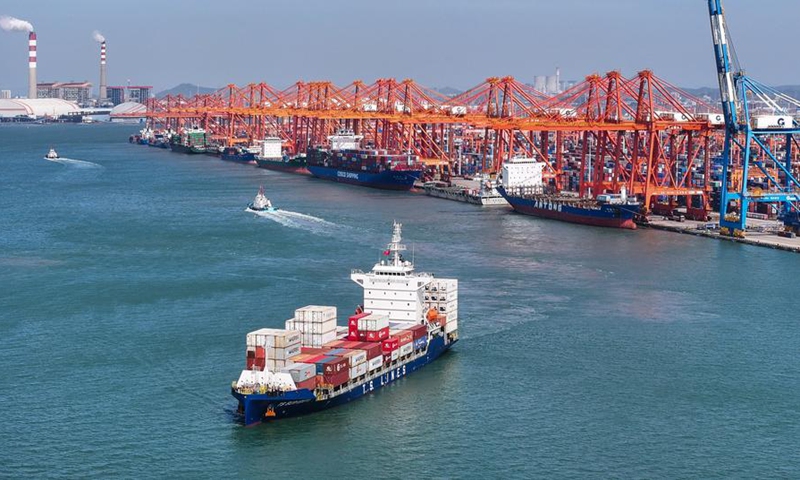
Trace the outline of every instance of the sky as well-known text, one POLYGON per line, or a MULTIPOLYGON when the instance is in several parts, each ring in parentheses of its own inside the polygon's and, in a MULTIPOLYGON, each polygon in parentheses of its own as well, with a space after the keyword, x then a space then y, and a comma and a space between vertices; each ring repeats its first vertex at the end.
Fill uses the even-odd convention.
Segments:
MULTIPOLYGON (((644 68, 681 87, 717 86, 706 0, 223 0, 136 0, 132 1, 84 0, 1 0, 0 13, 32 22, 38 37, 38 81, 99 81, 99 45, 91 37, 96 29, 108 39, 108 85, 153 85, 156 92, 186 82, 212 87, 263 81, 281 90, 297 81, 329 80, 342 87, 357 79, 369 83, 380 77, 411 78, 424 86, 468 89, 491 77, 511 76, 531 84, 535 75, 552 75, 559 66, 562 80, 581 80, 590 74, 619 70, 628 78, 644 68)), ((800 84, 800 62, 794 61, 796 19, 800 17, 800 0, 725 0, 726 15, 740 61, 754 78, 771 85, 800 84)), ((27 34, 0 31, 0 89, 11 89, 15 95, 27 93, 27 34)))

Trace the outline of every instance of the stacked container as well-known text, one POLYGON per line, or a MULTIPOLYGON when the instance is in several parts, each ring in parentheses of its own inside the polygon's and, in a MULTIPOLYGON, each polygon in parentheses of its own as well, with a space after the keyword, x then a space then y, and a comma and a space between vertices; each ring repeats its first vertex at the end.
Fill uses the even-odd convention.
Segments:
POLYGON ((300 348, 301 336, 299 331, 264 328, 247 334, 247 368, 253 370, 265 370, 277 372, 291 362, 289 358, 301 353, 300 348))
POLYGON ((316 367, 314 364, 302 363, 295 363, 280 370, 284 373, 289 373, 296 385, 297 389, 307 389, 312 390, 316 388, 317 380, 316 371, 316 367))
POLYGON ((388 363, 388 362, 396 360, 399 358, 399 340, 395 337, 389 337, 381 342, 384 361, 388 363))
POLYGON ((354 341, 356 340, 370 342, 379 342, 389 337, 389 318, 387 315, 371 313, 365 313, 350 317, 348 324, 349 331, 348 340, 354 341))
POLYGON ((318 377, 318 385, 325 387, 335 387, 347 383, 350 379, 350 371, 348 359, 334 356, 331 356, 320 359, 316 364, 316 370, 318 377))
POLYGON ((302 338, 301 342, 304 347, 319 347, 336 339, 336 307, 330 306, 319 306, 311 305, 296 310, 294 318, 286 321, 286 330, 296 330, 301 332, 302 338))

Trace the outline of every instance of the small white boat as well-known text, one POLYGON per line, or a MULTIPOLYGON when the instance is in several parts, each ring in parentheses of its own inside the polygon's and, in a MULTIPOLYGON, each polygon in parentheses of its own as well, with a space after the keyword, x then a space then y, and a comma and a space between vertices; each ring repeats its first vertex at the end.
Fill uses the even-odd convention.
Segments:
POLYGON ((48 160, 52 160, 60 158, 54 148, 50 148, 49 152, 46 154, 44 158, 48 160))
POLYGON ((270 200, 265 196, 263 186, 261 186, 258 193, 255 198, 253 202, 249 204, 247 210, 258 212, 273 212, 278 210, 278 208, 273 206, 270 200))

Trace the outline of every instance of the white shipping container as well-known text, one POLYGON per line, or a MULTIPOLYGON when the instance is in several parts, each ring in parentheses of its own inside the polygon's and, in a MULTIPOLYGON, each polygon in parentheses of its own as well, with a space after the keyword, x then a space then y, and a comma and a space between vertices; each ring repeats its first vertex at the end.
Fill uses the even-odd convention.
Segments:
POLYGON ((298 383, 312 378, 316 375, 316 367, 314 364, 300 363, 294 363, 296 364, 289 365, 285 367, 280 371, 291 374, 294 381, 298 383))
POLYGON ((457 330, 458 326, 457 319, 453 319, 455 320, 448 320, 448 321, 445 326, 445 333, 452 333, 452 332, 457 330))
POLYGON ((365 375, 367 373, 368 365, 365 363, 361 363, 361 364, 354 367, 350 368, 350 379, 352 379, 362 376, 360 375, 365 375))
POLYGON ((372 313, 370 315, 358 319, 358 329, 364 331, 377 331, 382 329, 388 327, 389 323, 389 319, 388 315, 372 313))
POLYGON ((320 323, 304 322, 295 320, 293 323, 296 329, 304 334, 322 334, 337 330, 336 319, 331 319, 320 323))
POLYGON ((383 362, 383 356, 379 355, 368 361, 368 369, 369 371, 373 371, 380 368, 382 366, 383 362))
POLYGON ((310 305, 305 307, 300 308, 295 311, 295 320, 299 320, 308 323, 321 323, 333 319, 334 323, 337 316, 337 311, 335 306, 322 306, 310 305))
POLYGON ((268 358, 265 365, 267 370, 274 372, 279 372, 280 370, 293 363, 292 361, 282 360, 276 360, 268 358))
POLYGON ((396 349, 391 352, 391 360, 393 361, 398 359, 399 357, 399 349, 396 349))
POLYGON ((793 120, 791 116, 785 115, 761 115, 757 116, 752 116, 752 122, 755 129, 789 129, 793 128, 793 120))
POLYGON ((299 343, 295 345, 283 348, 275 348, 267 350, 267 359, 272 358, 278 360, 286 360, 292 357, 301 353, 301 346, 299 343))
POLYGON ((336 331, 332 331, 327 333, 321 334, 303 334, 303 341, 302 345, 306 347, 320 347, 325 344, 336 339, 336 331))
POLYGON ((352 367, 360 364, 366 362, 367 358, 367 354, 366 351, 360 350, 354 350, 357 354, 352 354, 349 356, 350 366, 352 367))
POLYGON ((300 332, 295 330, 289 330, 264 328, 247 334, 247 346, 276 347, 283 347, 300 343, 300 332))
POLYGON ((413 352, 413 342, 410 342, 404 345, 403 345, 399 348, 400 354, 400 356, 404 356, 409 354, 413 352))

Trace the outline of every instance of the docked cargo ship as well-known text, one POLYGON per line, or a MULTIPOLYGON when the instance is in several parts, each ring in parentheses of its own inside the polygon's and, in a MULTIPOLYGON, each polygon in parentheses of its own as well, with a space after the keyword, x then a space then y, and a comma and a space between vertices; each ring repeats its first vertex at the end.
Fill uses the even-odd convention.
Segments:
POLYGON ((192 154, 201 154, 206 153, 207 149, 206 144, 206 132, 202 129, 193 128, 191 129, 187 129, 177 135, 173 135, 170 141, 170 147, 174 152, 192 154))
POLYGON ((640 210, 640 204, 634 199, 628 198, 624 190, 620 195, 607 194, 598 195, 596 199, 589 199, 563 193, 549 193, 542 179, 543 163, 528 159, 512 159, 504 164, 502 172, 502 184, 497 187, 498 192, 505 198, 515 211, 528 215, 588 225, 628 229, 637 229, 634 219, 640 210))
POLYGON ((473 180, 454 179, 449 182, 433 181, 424 183, 423 188, 426 194, 430 196, 485 206, 508 206, 508 202, 498 192, 494 181, 486 176, 479 176, 473 180))
POLYGON ((318 411, 343 404, 373 392, 418 370, 436 359, 458 341, 457 280, 435 278, 431 274, 416 272, 413 263, 404 259, 400 224, 395 223, 392 239, 383 253, 385 258, 377 263, 370 272, 352 270, 351 279, 364 289, 363 305, 348 320, 347 326, 337 327, 337 307, 312 305, 295 310, 295 316, 285 322, 285 329, 264 328, 247 334, 246 367, 231 387, 245 425, 254 425, 266 420, 279 419, 318 411))
POLYGON ((330 149, 316 148, 309 148, 307 152, 307 169, 315 177, 327 180, 356 185, 389 190, 410 190, 424 171, 413 155, 392 155, 384 151, 372 149, 360 149, 359 144, 362 136, 356 135, 351 131, 340 131, 335 135, 328 137, 331 145, 330 149))
POLYGON ((256 155, 255 160, 258 167, 282 172, 309 175, 309 172, 306 167, 306 159, 305 154, 291 158, 283 155, 282 140, 276 137, 268 137, 263 140, 260 153, 256 155))
POLYGON ((258 146, 249 147, 233 146, 222 148, 220 156, 222 160, 248 164, 255 163, 256 156, 259 148, 258 146))

